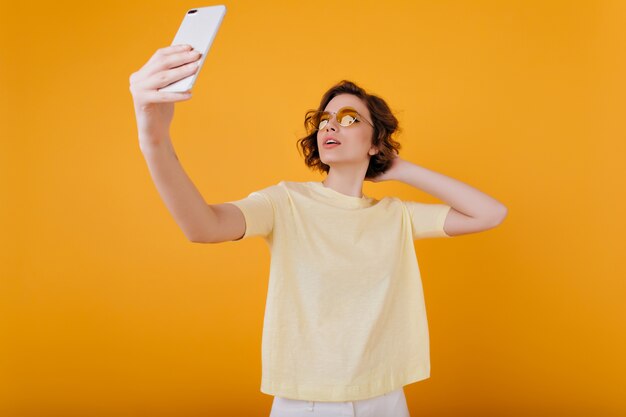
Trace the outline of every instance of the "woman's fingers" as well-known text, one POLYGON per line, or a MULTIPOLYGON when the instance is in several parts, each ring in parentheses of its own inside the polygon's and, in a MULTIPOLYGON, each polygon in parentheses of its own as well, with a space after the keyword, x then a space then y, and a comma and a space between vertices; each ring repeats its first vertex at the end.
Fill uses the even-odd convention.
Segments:
POLYGON ((181 44, 179 45, 172 45, 165 47, 160 48, 155 51, 152 58, 160 56, 166 56, 177 53, 192 50, 192 49, 191 45, 181 44))
POLYGON ((130 76, 130 89, 133 96, 137 103, 144 105, 151 103, 161 103, 187 100, 191 98, 189 92, 178 93, 176 92, 161 92, 157 90, 195 73, 199 69, 198 64, 201 55, 195 51, 192 51, 190 46, 186 45, 175 45, 158 49, 142 68, 130 76))
POLYGON ((163 71, 179 67, 188 63, 198 61, 202 55, 198 52, 189 50, 191 51, 181 51, 166 55, 161 55, 155 54, 146 64, 142 70, 148 76, 163 71))
POLYGON ((188 100, 192 98, 191 90, 183 93, 167 92, 150 91, 145 93, 145 97, 147 102, 154 103, 158 103, 175 102, 188 100))
POLYGON ((195 73, 199 68, 195 60, 194 61, 178 67, 161 71, 151 75, 144 79, 140 84, 141 88, 151 90, 162 88, 172 83, 195 73))

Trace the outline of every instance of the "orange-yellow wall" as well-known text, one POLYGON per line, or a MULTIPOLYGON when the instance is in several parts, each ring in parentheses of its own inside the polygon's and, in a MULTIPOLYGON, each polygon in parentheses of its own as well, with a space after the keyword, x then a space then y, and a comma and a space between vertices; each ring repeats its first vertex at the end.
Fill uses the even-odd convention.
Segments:
MULTIPOLYGON (((323 179, 305 167, 295 147, 305 110, 317 106, 322 93, 340 79, 351 79, 386 99, 401 120, 404 158, 465 182, 497 198, 509 208, 509 216, 498 228, 479 234, 415 242, 423 278, 431 337, 431 378, 405 387, 412 416, 626 416, 626 269, 624 265, 624 180, 626 176, 625 2, 619 1, 245 1, 226 1, 228 11, 195 87, 193 100, 177 105, 171 133, 181 163, 209 204, 234 200, 281 180, 305 181, 323 179)), ((0 6, 0 416, 268 416, 272 397, 260 393, 262 324, 270 253, 261 238, 212 245, 188 242, 159 197, 138 146, 129 78, 158 48, 169 45, 187 8, 209 5, 183 1, 23 2, 3 0, 0 6)), ((439 201, 402 183, 366 184, 365 193, 378 197, 390 194, 427 203, 439 201)))

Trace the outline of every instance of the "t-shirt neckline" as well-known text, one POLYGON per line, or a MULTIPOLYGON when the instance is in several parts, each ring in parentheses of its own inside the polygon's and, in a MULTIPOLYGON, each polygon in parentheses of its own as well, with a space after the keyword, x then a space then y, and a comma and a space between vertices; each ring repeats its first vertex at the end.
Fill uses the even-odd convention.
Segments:
POLYGON ((368 196, 363 193, 363 197, 358 197, 346 195, 326 186, 321 182, 313 181, 309 182, 310 186, 320 194, 342 207, 349 208, 355 208, 368 207, 372 205, 374 199, 368 196))

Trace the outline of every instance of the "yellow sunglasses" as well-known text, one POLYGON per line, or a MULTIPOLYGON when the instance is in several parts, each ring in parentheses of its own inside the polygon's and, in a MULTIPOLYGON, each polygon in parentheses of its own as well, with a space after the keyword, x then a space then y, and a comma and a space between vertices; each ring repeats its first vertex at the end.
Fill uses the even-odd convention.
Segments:
POLYGON ((341 126, 346 127, 350 126, 356 122, 365 121, 373 128, 373 124, 369 121, 361 116, 353 107, 343 107, 336 112, 320 111, 311 110, 307 114, 306 120, 309 127, 313 130, 321 130, 327 125, 334 114, 337 121, 341 126))

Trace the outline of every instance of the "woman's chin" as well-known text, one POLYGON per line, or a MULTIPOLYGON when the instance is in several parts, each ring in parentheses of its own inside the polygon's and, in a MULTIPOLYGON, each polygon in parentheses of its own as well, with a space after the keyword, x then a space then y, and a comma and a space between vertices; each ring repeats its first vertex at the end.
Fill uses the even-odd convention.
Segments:
MULTIPOLYGON (((332 157, 327 157, 323 158, 320 158, 320 161, 325 164, 332 167, 334 165, 359 165, 360 161, 352 160, 348 160, 340 158, 332 157)), ((369 163, 369 161, 365 161, 364 163, 369 163)))
POLYGON ((345 159, 338 155, 330 155, 327 154, 322 156, 324 157, 320 157, 321 162, 327 165, 330 165, 345 162, 349 162, 345 159))
POLYGON ((335 162, 333 159, 334 158, 320 158, 320 161, 324 164, 329 165, 329 166, 335 162))

